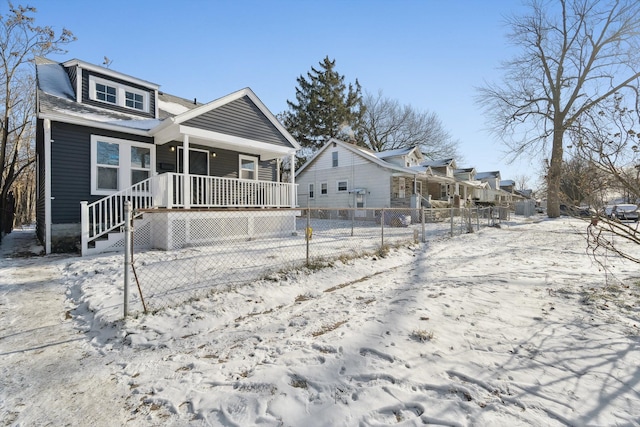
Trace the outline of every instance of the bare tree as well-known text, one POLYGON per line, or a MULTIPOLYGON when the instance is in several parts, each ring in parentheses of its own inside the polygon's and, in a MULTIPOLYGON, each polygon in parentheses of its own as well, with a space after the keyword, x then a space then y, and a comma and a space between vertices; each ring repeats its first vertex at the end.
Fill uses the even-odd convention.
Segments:
MULTIPOLYGON (((606 198, 623 199, 627 202, 636 203, 640 200, 640 136, 637 130, 640 120, 638 110, 626 107, 623 96, 616 95, 598 108, 589 111, 579 120, 582 128, 578 134, 573 137, 576 155, 584 159, 594 171, 589 175, 605 177, 600 188, 606 198)), ((600 215, 592 220, 588 228, 588 248, 595 260, 601 264, 603 268, 608 268, 604 256, 608 253, 613 253, 640 264, 640 258, 637 254, 640 243, 640 232, 636 225, 623 222, 609 216, 604 211, 600 211, 600 215)), ((589 189, 595 189, 595 185, 584 186, 589 189)))
POLYGON ((13 184, 34 163, 33 150, 29 147, 33 144, 35 111, 35 97, 34 70, 31 62, 34 55, 45 55, 62 51, 61 46, 76 39, 70 31, 62 29, 60 36, 50 27, 36 26, 34 18, 35 8, 28 6, 15 6, 9 1, 9 12, 5 15, 0 15, 0 162, 2 169, 0 176, 0 218, 6 210, 5 203, 13 184))
POLYGON ((409 105, 401 105, 398 101, 385 97, 380 90, 376 96, 366 92, 364 99, 365 111, 363 129, 362 133, 364 137, 363 145, 376 152, 406 147, 420 146, 423 153, 431 159, 446 158, 459 158, 457 145, 436 114, 432 112, 419 112, 409 105))
POLYGON ((618 94, 625 93, 634 99, 638 97, 640 70, 640 4, 635 0, 560 0, 556 2, 533 0, 528 3, 530 15, 508 19, 511 28, 510 41, 522 50, 521 54, 503 65, 505 75, 502 85, 489 85, 479 90, 478 100, 486 111, 494 130, 510 147, 514 158, 526 151, 549 158, 545 153, 551 144, 550 162, 547 172, 548 217, 559 217, 560 189, 563 158, 566 146, 565 133, 571 129, 576 136, 580 132, 579 121, 582 116, 618 94))

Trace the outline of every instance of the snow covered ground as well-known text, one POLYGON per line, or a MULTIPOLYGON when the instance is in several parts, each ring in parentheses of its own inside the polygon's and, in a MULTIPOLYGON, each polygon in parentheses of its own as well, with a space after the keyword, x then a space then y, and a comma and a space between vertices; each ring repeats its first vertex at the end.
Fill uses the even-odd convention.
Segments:
POLYGON ((15 256, 14 252, 39 252, 33 241, 33 230, 16 230, 4 239, 0 254, 0 418, 5 425, 180 426, 374 426, 378 425, 525 426, 640 425, 640 272, 638 266, 607 255, 604 269, 585 253, 586 223, 573 219, 527 220, 517 217, 498 228, 393 250, 387 256, 353 260, 314 272, 297 271, 231 289, 181 307, 113 323, 111 305, 120 311, 120 289, 109 273, 120 269, 121 257, 15 256))

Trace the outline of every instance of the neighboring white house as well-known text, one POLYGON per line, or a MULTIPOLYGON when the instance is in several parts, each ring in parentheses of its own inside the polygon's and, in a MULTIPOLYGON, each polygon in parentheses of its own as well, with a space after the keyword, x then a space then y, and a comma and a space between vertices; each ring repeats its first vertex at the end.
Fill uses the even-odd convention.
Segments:
POLYGON ((484 203, 501 204, 511 204, 513 201, 513 193, 501 189, 501 176, 499 171, 491 171, 489 172, 480 172, 476 174, 476 180, 479 180, 488 184, 490 188, 485 188, 481 193, 479 201, 484 203))
MULTIPOLYGON (((298 202, 300 207, 323 208, 352 208, 419 207, 427 199, 422 199, 428 178, 432 173, 428 168, 420 165, 424 160, 418 148, 413 148, 376 153, 370 150, 336 139, 331 139, 308 160, 296 173, 296 182, 298 186, 298 202)), ((374 212, 362 210, 356 212, 356 216, 373 219, 374 212)))

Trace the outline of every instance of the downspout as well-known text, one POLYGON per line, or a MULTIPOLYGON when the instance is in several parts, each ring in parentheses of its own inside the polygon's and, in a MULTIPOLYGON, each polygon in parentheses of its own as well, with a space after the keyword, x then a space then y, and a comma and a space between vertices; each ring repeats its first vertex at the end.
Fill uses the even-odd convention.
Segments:
POLYGON ((44 119, 43 123, 44 131, 44 162, 45 174, 44 181, 45 187, 44 191, 45 217, 44 221, 45 230, 45 234, 44 238, 45 242, 45 254, 51 254, 51 239, 52 215, 51 208, 52 210, 51 181, 51 143, 53 142, 51 138, 51 123, 50 119, 44 119))
POLYGON ((191 209, 191 183, 189 177, 189 136, 185 134, 183 137, 183 201, 183 205, 185 209, 191 209))

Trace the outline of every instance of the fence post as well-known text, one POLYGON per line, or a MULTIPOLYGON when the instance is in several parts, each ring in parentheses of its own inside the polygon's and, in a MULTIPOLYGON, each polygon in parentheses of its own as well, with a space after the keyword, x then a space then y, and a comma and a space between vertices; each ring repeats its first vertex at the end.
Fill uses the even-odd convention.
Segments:
POLYGON ((450 236, 453 237, 454 235, 454 209, 453 205, 451 205, 450 212, 450 236))
POLYGON ((308 268, 309 264, 309 255, 310 237, 311 239, 310 232, 311 228, 310 227, 310 209, 311 208, 307 207, 307 213, 305 234, 306 242, 306 265, 308 268))
POLYGON ((81 201, 81 254, 83 256, 87 255, 88 247, 88 242, 90 230, 89 218, 88 201, 81 201))
POLYGON ((384 247, 384 225, 385 219, 384 208, 382 208, 381 211, 381 247, 384 247))
POLYGON ((421 210, 422 216, 422 242, 425 243, 426 243, 426 239, 425 222, 425 211, 424 206, 421 210))
POLYGON ((128 314, 129 292, 130 274, 132 254, 132 237, 131 220, 132 216, 131 209, 131 202, 126 200, 124 209, 125 217, 125 225, 124 248, 125 252, 124 279, 124 318, 125 320, 128 314))
POLYGON ((477 231, 480 231, 480 226, 479 213, 480 211, 478 206, 476 206, 476 215, 477 231))

